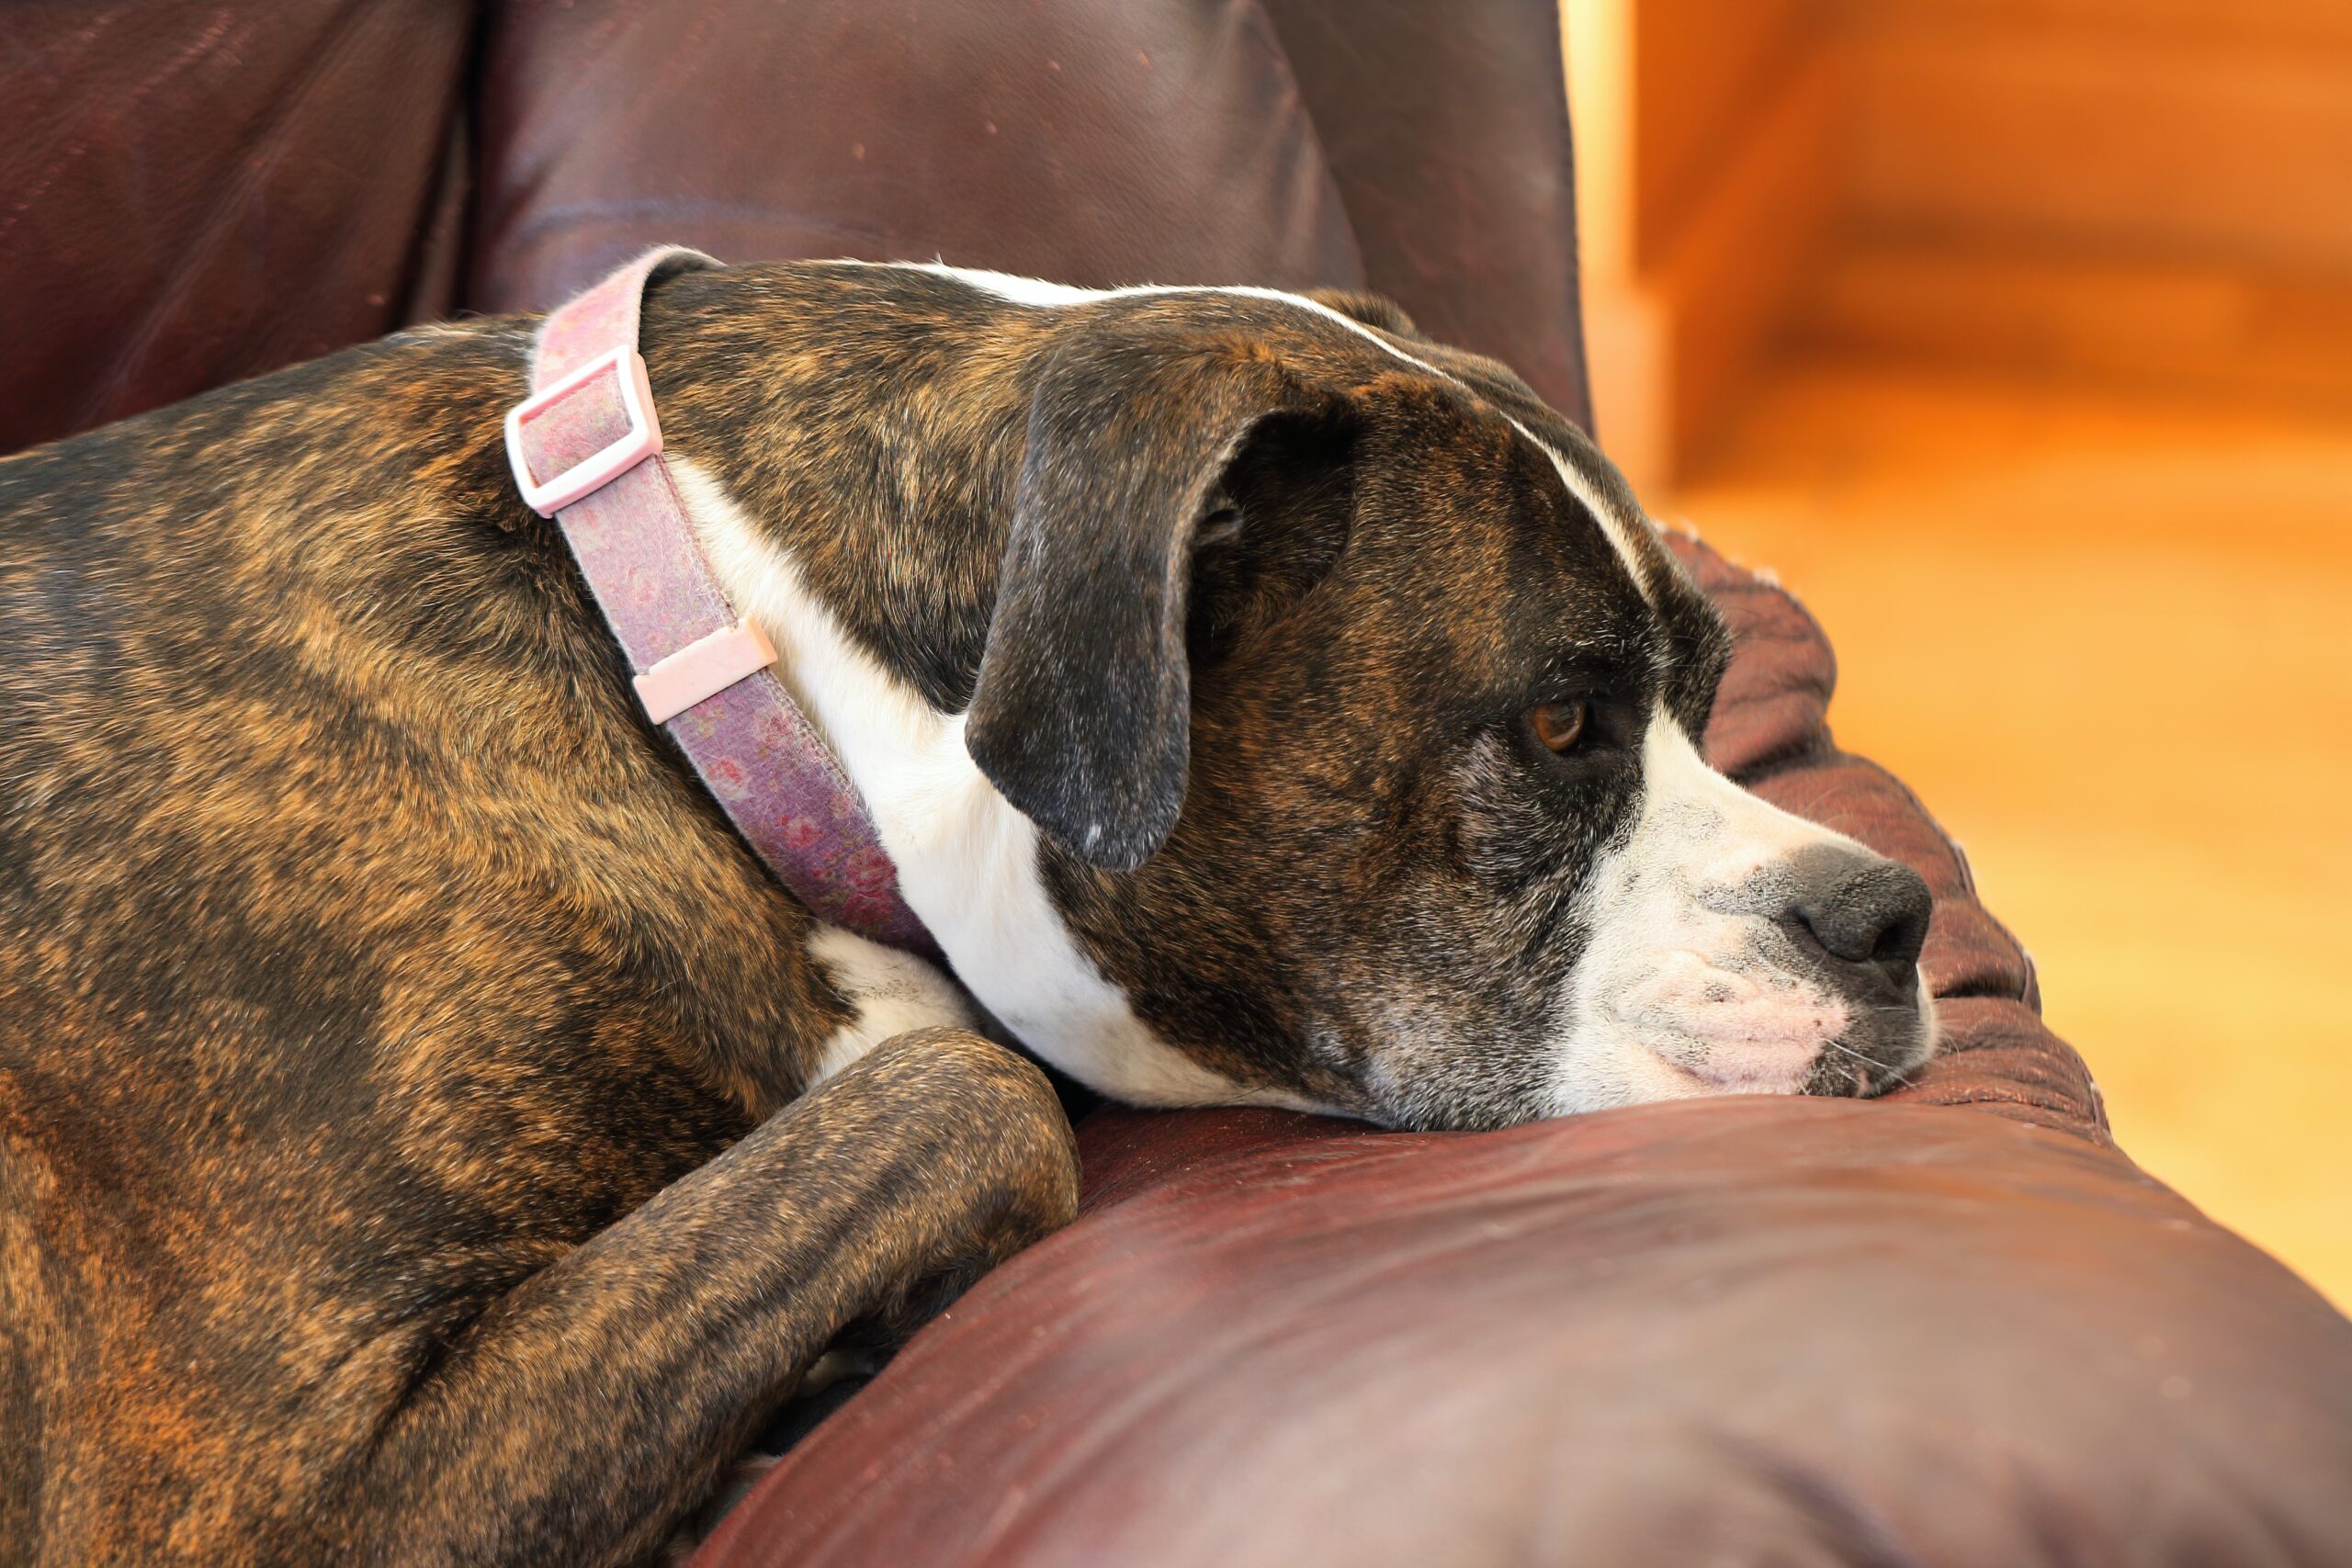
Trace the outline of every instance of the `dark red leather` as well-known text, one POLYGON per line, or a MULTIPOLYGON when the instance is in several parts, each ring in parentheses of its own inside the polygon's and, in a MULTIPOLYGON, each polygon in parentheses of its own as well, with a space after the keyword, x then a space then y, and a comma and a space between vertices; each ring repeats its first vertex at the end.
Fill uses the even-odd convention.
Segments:
POLYGON ((1224 0, 1204 5, 1116 0, 20 0, 0 18, 0 268, 13 361, 0 370, 0 452, 54 437, 451 310, 547 307, 647 244, 690 243, 729 260, 929 257, 1081 284, 1250 282, 1383 288, 1440 336, 1510 360, 1559 408, 1586 418, 1569 154, 1555 12, 1547 0, 1224 0))
POLYGON ((910 5, 901 0, 801 0, 790 5, 640 0, 632 4, 510 6, 492 30, 485 71, 483 183, 468 298, 488 310, 545 305, 593 281, 623 256, 665 238, 735 261, 797 257, 930 258, 1084 285, 1257 281, 1288 287, 1363 282, 1356 242, 1278 39, 1255 5, 1137 5, 1120 0, 1024 0, 1016 4, 910 5))
POLYGON ((1737 1100, 1648 1107, 1476 1136, 1374 1134, 1261 1111, 1182 1118, 1119 1111, 1094 1119, 1082 1138, 1096 1208, 1076 1226, 995 1274, 782 1463, 707 1543, 698 1568, 1149 1564, 1156 1568, 1738 1564, 2029 1568, 2316 1565, 2352 1562, 2352 1329, 2315 1294, 2109 1152, 2068 1134, 1945 1109, 1737 1100))
POLYGON ((203 6, 180 0, 12 0, 0 9, 0 453, 62 436, 444 313, 452 302, 464 191, 463 96, 475 7, 462 0, 248 0, 203 6))

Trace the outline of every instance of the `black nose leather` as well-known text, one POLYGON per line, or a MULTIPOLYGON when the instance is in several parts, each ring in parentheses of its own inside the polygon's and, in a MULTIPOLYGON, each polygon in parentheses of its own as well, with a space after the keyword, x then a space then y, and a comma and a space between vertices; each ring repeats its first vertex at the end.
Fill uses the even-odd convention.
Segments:
POLYGON ((1786 922, 1838 960, 1878 965, 1904 986, 1923 948, 1931 908, 1931 897, 1924 881, 1907 867, 1866 852, 1824 847, 1801 855, 1786 922))

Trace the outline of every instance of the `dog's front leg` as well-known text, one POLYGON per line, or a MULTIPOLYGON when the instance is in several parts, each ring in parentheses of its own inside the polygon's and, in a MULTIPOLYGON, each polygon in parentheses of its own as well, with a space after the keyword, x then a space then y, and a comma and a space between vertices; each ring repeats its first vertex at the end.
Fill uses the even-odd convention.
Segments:
POLYGON ((393 1420, 359 1483, 337 1559, 385 1563, 628 1564, 650 1555, 830 1339, 853 1322, 903 1312, 912 1292, 955 1284, 1067 1222, 1075 1211, 1077 1168, 1069 1130, 1046 1080, 1019 1057, 963 1031, 934 1029, 898 1036, 503 1299, 393 1420))

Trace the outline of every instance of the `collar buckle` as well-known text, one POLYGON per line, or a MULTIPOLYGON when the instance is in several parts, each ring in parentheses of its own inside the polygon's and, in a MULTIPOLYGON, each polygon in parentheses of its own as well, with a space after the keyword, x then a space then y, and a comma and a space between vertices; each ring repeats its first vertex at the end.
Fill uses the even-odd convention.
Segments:
POLYGON ((593 358, 508 411, 504 423, 506 445, 514 478, 525 502, 539 515, 548 517, 603 488, 641 462, 662 452, 662 443, 644 362, 634 347, 624 344, 593 358), (608 375, 628 427, 620 436, 544 480, 535 479, 526 447, 527 425, 571 395, 582 393, 598 378, 608 375))

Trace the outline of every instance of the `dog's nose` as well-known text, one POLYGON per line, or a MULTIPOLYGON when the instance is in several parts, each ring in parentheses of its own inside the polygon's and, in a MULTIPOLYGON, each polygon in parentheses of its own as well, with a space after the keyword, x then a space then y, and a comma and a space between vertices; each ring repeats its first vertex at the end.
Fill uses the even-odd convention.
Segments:
POLYGON ((1931 894, 1922 878, 1905 866, 1871 852, 1839 846, 1823 846, 1800 856, 1785 924, 1838 960, 1877 967, 1905 989, 1925 942, 1931 908, 1931 894))

